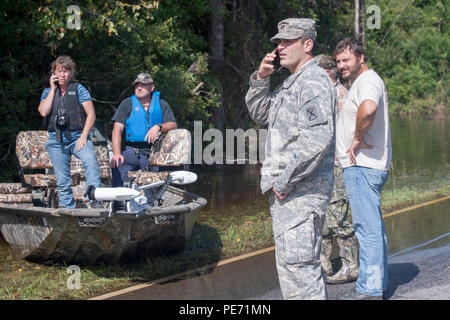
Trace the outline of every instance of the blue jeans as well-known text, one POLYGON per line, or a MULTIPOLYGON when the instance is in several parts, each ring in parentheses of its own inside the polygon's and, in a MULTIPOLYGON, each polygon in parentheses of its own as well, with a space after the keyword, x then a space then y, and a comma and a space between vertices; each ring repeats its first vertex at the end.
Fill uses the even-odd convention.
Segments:
POLYGON ((73 195, 71 187, 71 176, 70 171, 71 155, 72 155, 81 160, 85 171, 87 186, 92 185, 99 188, 101 184, 99 168, 92 141, 88 138, 84 147, 78 151, 76 149, 76 143, 82 132, 71 132, 71 138, 66 138, 63 131, 61 142, 56 142, 56 132, 48 132, 49 137, 46 146, 48 152, 53 166, 57 182, 58 198, 60 207, 71 208, 75 208, 76 204, 73 195))
POLYGON ((388 177, 388 171, 384 171, 360 166, 354 166, 343 169, 343 177, 345 188, 349 201, 351 207, 354 230, 360 245, 358 278, 356 284, 356 290, 362 294, 372 296, 381 296, 387 288, 388 273, 387 272, 387 263, 388 253, 386 233, 384 223, 382 218, 380 193, 388 177))

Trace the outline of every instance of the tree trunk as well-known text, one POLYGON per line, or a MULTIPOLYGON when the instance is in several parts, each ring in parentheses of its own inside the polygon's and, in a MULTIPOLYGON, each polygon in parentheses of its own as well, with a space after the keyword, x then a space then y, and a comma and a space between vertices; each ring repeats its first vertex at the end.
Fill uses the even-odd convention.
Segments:
POLYGON ((359 0, 355 0, 355 13, 354 26, 355 38, 359 40, 360 38, 360 31, 359 22, 360 8, 360 4, 359 0))
MULTIPOLYGON (((213 73, 217 76, 219 75, 223 65, 224 57, 224 26, 223 15, 224 5, 223 0, 210 0, 210 4, 212 10, 210 26, 210 37, 209 41, 210 53, 210 66, 213 73)), ((223 101, 223 85, 221 84, 219 89, 220 103, 219 107, 214 110, 214 117, 215 127, 224 133, 225 127, 225 115, 223 101)))
POLYGON ((361 0, 360 9, 362 15, 361 28, 361 40, 364 48, 365 46, 365 29, 366 17, 365 0, 361 0))
POLYGON ((354 24, 355 38, 362 41, 363 46, 365 46, 365 0, 355 0, 355 17, 354 24))

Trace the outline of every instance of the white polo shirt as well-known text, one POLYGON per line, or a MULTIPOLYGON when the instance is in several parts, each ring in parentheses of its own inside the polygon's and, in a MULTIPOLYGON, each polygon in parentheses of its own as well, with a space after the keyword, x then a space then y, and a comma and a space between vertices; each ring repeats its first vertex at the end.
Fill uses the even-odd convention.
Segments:
POLYGON ((360 148, 356 155, 356 165, 366 167, 387 171, 390 167, 392 156, 392 152, 388 106, 388 99, 386 89, 383 81, 376 72, 372 70, 368 70, 360 75, 354 82, 349 91, 342 110, 339 115, 336 126, 336 151, 340 165, 344 168, 352 166, 347 151, 351 144, 353 139, 356 125, 356 118, 359 107, 364 100, 372 100, 377 104, 377 108, 374 121, 364 138, 365 143, 373 146, 373 149, 360 148))

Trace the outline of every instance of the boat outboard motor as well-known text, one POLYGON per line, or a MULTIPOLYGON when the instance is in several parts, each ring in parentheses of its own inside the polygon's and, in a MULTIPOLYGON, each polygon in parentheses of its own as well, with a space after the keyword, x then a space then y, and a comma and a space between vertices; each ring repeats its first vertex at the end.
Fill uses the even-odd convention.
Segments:
POLYGON ((87 196, 89 200, 106 201, 110 201, 110 215, 114 210, 113 202, 118 201, 125 201, 127 213, 144 211, 144 209, 148 206, 146 197, 139 192, 142 190, 153 188, 161 187, 155 198, 156 203, 158 206, 162 205, 162 198, 167 189, 170 184, 183 185, 189 184, 197 181, 198 176, 195 173, 187 171, 175 171, 170 173, 165 181, 160 181, 139 187, 134 183, 129 187, 97 187, 90 185, 84 195, 85 197, 87 196))
POLYGON ((89 200, 106 201, 128 201, 140 196, 140 192, 131 188, 119 187, 103 188, 105 187, 97 188, 94 186, 90 185, 87 190, 84 196, 87 196, 89 200))
POLYGON ((166 180, 164 185, 160 188, 154 200, 154 202, 156 202, 158 206, 161 206, 162 204, 162 197, 166 191, 169 185, 173 180, 172 176, 169 174, 166 180))
MULTIPOLYGON (((162 204, 162 198, 168 187, 171 183, 173 183, 179 185, 184 185, 192 183, 196 181, 198 176, 194 173, 187 171, 176 171, 171 173, 170 173, 164 183, 159 190, 155 198, 156 205, 161 206, 162 204)), ((140 188, 145 188, 145 186, 144 186, 140 188)))
POLYGON ((102 187, 97 188, 91 184, 84 195, 87 196, 90 201, 96 200, 97 201, 110 201, 109 210, 110 215, 117 210, 116 209, 114 204, 117 202, 125 202, 126 206, 128 212, 137 211, 143 208, 139 207, 147 204, 146 197, 142 195, 139 191, 133 188, 121 187, 110 187, 112 188, 102 187))

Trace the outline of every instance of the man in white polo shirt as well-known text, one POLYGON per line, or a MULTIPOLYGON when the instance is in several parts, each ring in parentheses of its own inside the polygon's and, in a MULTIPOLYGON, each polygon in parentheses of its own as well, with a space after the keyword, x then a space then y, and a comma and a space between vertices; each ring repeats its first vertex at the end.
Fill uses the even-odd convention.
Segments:
POLYGON ((360 245, 359 260, 359 272, 356 284, 356 290, 343 299, 382 299, 387 287, 387 242, 385 228, 382 218, 380 194, 387 179, 392 155, 387 95, 384 83, 376 72, 367 67, 364 49, 360 41, 350 38, 346 38, 339 42, 335 50, 337 67, 341 71, 343 79, 350 79, 352 83, 336 125, 336 150, 339 162, 343 168, 343 178, 352 213, 354 229, 360 245))

